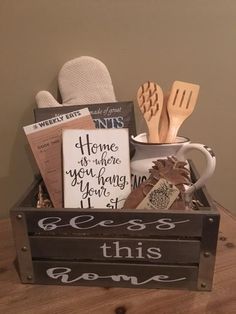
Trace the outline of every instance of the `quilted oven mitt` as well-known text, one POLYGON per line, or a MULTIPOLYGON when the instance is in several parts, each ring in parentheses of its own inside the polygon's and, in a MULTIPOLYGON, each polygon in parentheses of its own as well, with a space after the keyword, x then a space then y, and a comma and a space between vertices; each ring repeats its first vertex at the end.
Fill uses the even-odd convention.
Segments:
POLYGON ((83 57, 76 58, 69 61, 64 64, 59 72, 58 79, 59 88, 62 99, 62 105, 47 91, 41 91, 36 94, 36 103, 39 108, 64 106, 71 105, 93 104, 98 103, 103 103, 116 102, 116 99, 112 82, 109 72, 105 65, 99 60, 95 58, 87 56, 81 56, 83 57))

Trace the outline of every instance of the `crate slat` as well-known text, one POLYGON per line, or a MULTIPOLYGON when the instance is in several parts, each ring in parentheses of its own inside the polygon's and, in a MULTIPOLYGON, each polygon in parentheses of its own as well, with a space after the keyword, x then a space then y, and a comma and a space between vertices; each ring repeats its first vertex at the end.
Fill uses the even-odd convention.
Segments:
POLYGON ((153 263, 178 263, 180 264, 199 263, 200 251, 200 241, 194 240, 155 240, 149 239, 109 238, 105 238, 63 237, 40 237, 35 236, 29 237, 30 241, 32 258, 57 259, 70 259, 106 261, 106 260, 115 261, 123 259, 124 261, 131 262, 139 261, 153 263))
POLYGON ((41 235, 70 235, 97 236, 101 235, 106 236, 153 237, 162 236, 180 236, 201 237, 202 231, 202 222, 204 215, 203 213, 189 213, 165 211, 160 212, 152 211, 146 211, 142 212, 119 210, 120 211, 97 210, 67 209, 63 211, 55 210, 48 210, 46 211, 21 209, 25 213, 29 233, 41 235))
POLYGON ((34 261, 33 264, 35 276, 35 282, 41 284, 75 285, 114 287, 157 288, 161 288, 165 289, 172 288, 196 289, 196 284, 198 269, 196 266, 161 266, 142 264, 114 263, 84 263, 80 262, 34 261))

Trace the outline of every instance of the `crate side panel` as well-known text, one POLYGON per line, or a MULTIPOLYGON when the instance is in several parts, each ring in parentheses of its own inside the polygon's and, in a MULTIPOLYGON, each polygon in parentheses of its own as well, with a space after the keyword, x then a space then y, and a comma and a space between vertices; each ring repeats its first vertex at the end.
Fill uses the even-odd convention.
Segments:
POLYGON ((93 211, 71 210, 59 211, 55 210, 43 211, 36 210, 30 211, 24 211, 27 218, 28 232, 32 234, 72 236, 74 235, 93 236, 103 235, 104 236, 128 236, 133 237, 182 236, 197 237, 201 236, 202 230, 202 222, 203 214, 199 213, 182 213, 160 212, 129 212, 121 211, 117 212, 107 211, 93 211))
POLYGON ((212 215, 205 215, 203 225, 203 232, 201 242, 200 264, 199 265, 198 285, 199 289, 206 290, 211 290, 213 283, 214 270, 217 244, 219 228, 220 216, 217 212, 216 214, 212 215))
POLYGON ((29 240, 28 236, 25 216, 23 212, 15 212, 11 211, 10 216, 11 214, 11 221, 14 237, 15 244, 17 255, 17 260, 18 266, 17 268, 19 272, 20 278, 21 276, 21 281, 26 283, 29 282, 34 282, 33 271, 32 259, 29 240))
POLYGON ((157 263, 180 264, 188 264, 199 263, 200 249, 200 241, 194 240, 162 240, 118 238, 99 238, 55 237, 38 237, 34 236, 30 238, 31 250, 33 258, 55 259, 62 259, 67 260, 72 259, 102 261, 120 261, 133 262, 137 261, 142 262, 157 263))
POLYGON ((34 261, 34 269, 36 282, 40 284, 74 285, 96 286, 111 287, 153 288, 172 289, 176 288, 181 289, 196 289, 197 275, 198 270, 197 267, 191 266, 161 266, 141 264, 130 264, 108 263, 92 263, 70 262, 60 262, 34 261))

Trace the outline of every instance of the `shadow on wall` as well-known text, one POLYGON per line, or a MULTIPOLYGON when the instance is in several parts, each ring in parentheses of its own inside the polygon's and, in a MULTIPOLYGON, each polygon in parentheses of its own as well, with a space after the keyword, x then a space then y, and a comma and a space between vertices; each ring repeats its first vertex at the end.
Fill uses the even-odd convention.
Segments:
MULTIPOLYGON (((39 173, 39 171, 32 152, 30 147, 27 141, 27 139, 23 130, 23 126, 28 125, 34 123, 34 117, 33 110, 36 106, 36 102, 31 102, 27 109, 21 112, 18 125, 15 131, 15 137, 13 141, 12 149, 10 155, 9 167, 8 172, 8 176, 2 177, 0 179, 1 205, 0 218, 8 217, 10 208, 14 207, 25 192, 34 179, 34 175, 39 173)), ((57 77, 55 77, 47 88, 51 91, 57 90, 57 77)), ((57 91, 58 100, 60 101, 59 91, 57 91)))
MULTIPOLYGON (((1 217, 6 217, 10 208, 15 205, 16 202, 20 197, 24 191, 25 187, 33 180, 33 174, 37 172, 37 168, 31 154, 30 147, 26 143, 23 128, 25 121, 32 121, 32 116, 30 116, 30 110, 28 109, 23 112, 20 120, 16 130, 14 142, 10 156, 9 169, 8 176, 0 178, 0 188, 2 195, 2 206, 1 217)), ((33 104, 29 107, 32 108, 33 104)))
MULTIPOLYGON (((10 158, 8 176, 0 178, 0 189, 2 193, 2 209, 0 213, 0 218, 9 216, 9 212, 10 208, 14 207, 33 181, 35 175, 39 173, 37 165, 23 129, 24 126, 34 123, 34 116, 33 109, 37 107, 36 102, 34 101, 36 93, 40 90, 32 90, 27 92, 33 100, 29 101, 29 105, 24 111, 22 110, 18 120, 19 122, 15 134, 14 142, 12 146, 12 150, 10 154, 10 158)), ((40 89, 48 90, 57 97, 58 101, 61 102, 61 97, 58 89, 57 76, 56 72, 55 75, 50 82, 46 86, 39 82, 35 82, 35 86, 39 86, 40 89)), ((19 102, 14 106, 19 105, 19 102)), ((24 100, 20 101, 24 103, 24 100)))

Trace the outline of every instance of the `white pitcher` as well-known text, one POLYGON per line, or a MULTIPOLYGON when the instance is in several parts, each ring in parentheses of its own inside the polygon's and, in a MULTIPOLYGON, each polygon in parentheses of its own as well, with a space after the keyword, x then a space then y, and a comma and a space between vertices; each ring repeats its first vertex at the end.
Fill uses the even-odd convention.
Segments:
POLYGON ((147 137, 146 133, 143 133, 131 138, 131 142, 135 148, 135 153, 131 161, 131 180, 132 188, 135 188, 149 177, 149 169, 151 169, 153 165, 153 161, 166 158, 169 156, 175 156, 178 160, 183 161, 187 160, 186 153, 193 149, 201 152, 205 156, 206 160, 206 164, 205 168, 200 177, 197 181, 186 190, 186 195, 192 195, 193 192, 203 186, 208 178, 211 177, 215 169, 216 159, 212 149, 205 145, 197 143, 191 143, 189 139, 185 137, 177 137, 175 143, 147 143, 147 137))

